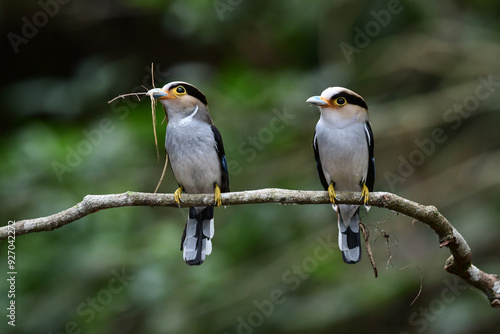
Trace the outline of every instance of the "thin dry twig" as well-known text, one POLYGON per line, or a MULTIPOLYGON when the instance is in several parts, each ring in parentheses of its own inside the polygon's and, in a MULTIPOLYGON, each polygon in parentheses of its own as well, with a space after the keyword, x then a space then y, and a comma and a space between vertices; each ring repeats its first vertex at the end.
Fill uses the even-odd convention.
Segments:
POLYGON ((119 95, 112 99, 108 101, 108 105, 109 104, 116 100, 120 98, 122 98, 122 99, 129 96, 135 96, 140 102, 140 98, 139 95, 144 95, 147 93, 145 92, 134 92, 136 93, 131 93, 123 94, 119 95))
POLYGON ((411 301, 410 306, 414 304, 415 302, 419 297, 420 296, 423 289, 423 274, 419 267, 414 265, 410 265, 404 267, 400 269, 403 270, 409 267, 413 267, 417 269, 419 271, 420 275, 420 283, 419 290, 416 296, 412 302, 411 301))
MULTIPOLYGON (((155 142, 156 151, 157 155, 157 162, 161 161, 160 160, 159 152, 157 135, 156 128, 156 112, 155 108, 156 104, 156 101, 153 96, 150 96, 151 102, 152 118, 153 126, 153 130, 155 142)), ((139 95, 146 95, 148 90, 145 86, 141 85, 146 91, 147 92, 141 92, 122 94, 108 101, 108 105, 109 104, 116 100, 120 98, 124 98, 130 96, 136 96, 139 101, 140 101, 140 99, 139 95)), ((151 70, 152 84, 153 88, 157 88, 155 87, 154 78, 154 64, 152 61, 151 66, 151 70)))
POLYGON ((166 156, 163 170, 159 181, 155 189, 154 193, 158 193, 157 192, 163 180, 168 164, 168 154, 166 154, 166 156))
MULTIPOLYGON (((156 125, 156 100, 152 95, 150 96, 151 104, 152 118, 154 139, 155 141, 155 145, 157 157, 157 162, 161 161, 160 160, 159 149, 157 136, 156 125)), ((108 104, 114 101, 119 98, 124 98, 128 96, 136 96, 140 102, 140 95, 146 95, 148 90, 144 85, 140 85, 146 90, 146 92, 130 93, 126 94, 122 94, 114 98, 108 102, 108 104)), ((161 177, 154 192, 156 193, 160 186, 163 180, 168 164, 168 156, 167 154, 161 177)), ((151 71, 152 85, 155 89, 154 70, 154 64, 152 61, 151 66, 151 71)), ((162 123, 162 125, 166 118, 166 115, 162 123)))
POLYGON ((385 230, 381 229, 380 228, 380 233, 384 238, 386 246, 387 254, 388 256, 386 264, 386 271, 389 267, 390 264, 393 268, 395 268, 394 264, 392 262, 392 255, 390 243, 390 236, 385 230))
MULTIPOLYGON (((156 128, 156 112, 155 108, 156 104, 156 99, 155 99, 152 94, 150 97, 151 101, 152 118, 153 126, 153 130, 155 142, 156 151, 157 155, 157 161, 158 163, 160 158, 159 156, 159 152, 157 135, 156 128)), ((153 88, 156 88, 154 82, 154 70, 153 61, 151 64, 151 68, 152 84, 153 88)), ((163 174, 162 177, 163 179, 163 174)))
POLYGON ((156 112, 155 108, 156 104, 156 100, 152 95, 150 96, 151 100, 152 119, 153 127, 153 131, 155 142, 156 151, 157 155, 157 162, 159 162, 159 152, 157 136, 156 127, 156 112))
POLYGON ((152 87, 155 88, 157 87, 155 87, 154 76, 154 62, 151 63, 151 67, 152 83, 152 87))
POLYGON ((371 248, 371 246, 369 242, 369 235, 370 237, 369 229, 361 222, 360 221, 359 225, 364 238, 365 246, 369 260, 374 271, 375 278, 379 277, 378 276, 378 271, 376 265, 371 248))
MULTIPOLYGON (((410 304, 410 306, 414 304, 421 294, 423 290, 423 274, 421 270, 418 266, 414 265, 408 265, 401 268, 398 268, 396 269, 402 271, 408 268, 416 268, 419 273, 420 283, 419 290, 417 294, 410 304)), ((393 268, 395 268, 393 264, 393 268)))

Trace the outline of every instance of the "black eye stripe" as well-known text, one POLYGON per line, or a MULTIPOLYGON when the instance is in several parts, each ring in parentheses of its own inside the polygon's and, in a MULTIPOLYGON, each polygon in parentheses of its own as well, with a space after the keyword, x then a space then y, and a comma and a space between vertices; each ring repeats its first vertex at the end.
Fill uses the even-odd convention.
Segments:
POLYGON ((172 85, 172 89, 176 89, 181 86, 184 88, 187 94, 192 96, 200 100, 203 104, 208 105, 208 103, 207 99, 203 93, 195 87, 189 84, 185 83, 179 83, 173 86, 172 85))
POLYGON ((334 101, 338 98, 343 98, 350 104, 357 105, 364 108, 368 110, 368 107, 364 99, 358 96, 350 94, 347 92, 342 92, 332 96, 330 100, 334 101))

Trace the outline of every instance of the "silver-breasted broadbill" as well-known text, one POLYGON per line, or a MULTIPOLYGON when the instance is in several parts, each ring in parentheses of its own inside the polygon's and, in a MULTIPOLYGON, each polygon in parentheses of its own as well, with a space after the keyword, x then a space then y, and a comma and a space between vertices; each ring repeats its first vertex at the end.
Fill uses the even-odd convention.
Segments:
MULTIPOLYGON (((222 138, 218 130, 214 125, 209 112, 207 99, 201 91, 191 84, 179 81, 175 81, 167 84, 161 88, 150 89, 147 94, 160 101, 164 108, 168 119, 168 123, 166 131, 165 147, 172 170, 179 187, 174 193, 176 201, 180 204, 182 192, 189 193, 214 193, 216 205, 221 206, 221 192, 229 192, 229 181, 227 163, 222 138)), ((189 265, 201 265, 212 250, 212 239, 214 235, 214 206, 207 207, 191 207, 181 242, 181 246, 184 261, 189 265)))
POLYGON ((329 87, 322 92, 320 96, 312 96, 306 102, 319 106, 320 118, 315 129, 313 145, 318 175, 323 186, 329 193, 331 202, 338 215, 339 236, 338 241, 339 247, 342 252, 344 262, 350 264, 359 262, 361 257, 359 205, 335 204, 335 191, 352 191, 361 192, 366 205, 369 198, 369 192, 373 190, 375 175, 374 144, 373 134, 370 123, 367 104, 361 96, 350 90, 342 87, 329 87))

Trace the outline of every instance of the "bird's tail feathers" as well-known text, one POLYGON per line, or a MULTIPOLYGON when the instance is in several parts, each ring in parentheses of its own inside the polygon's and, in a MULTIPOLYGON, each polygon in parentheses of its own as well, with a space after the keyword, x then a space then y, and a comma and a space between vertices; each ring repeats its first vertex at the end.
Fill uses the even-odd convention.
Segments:
POLYGON ((212 244, 211 240, 214 234, 214 207, 199 208, 191 207, 189 210, 188 220, 183 233, 181 244, 181 249, 183 252, 184 261, 189 265, 201 265, 207 256, 211 254, 212 248, 212 244))
POLYGON ((347 205, 338 205, 338 216, 339 238, 338 243, 339 247, 342 252, 344 262, 348 264, 353 264, 359 262, 361 258, 361 247, 359 225, 360 220, 359 215, 359 206, 347 205))

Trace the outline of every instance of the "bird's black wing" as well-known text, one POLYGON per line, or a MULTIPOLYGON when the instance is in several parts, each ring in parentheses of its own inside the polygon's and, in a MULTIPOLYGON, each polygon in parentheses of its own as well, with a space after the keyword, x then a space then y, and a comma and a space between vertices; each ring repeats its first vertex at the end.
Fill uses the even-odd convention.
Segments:
POLYGON ((313 146, 316 163, 317 172, 321 182, 325 190, 327 190, 329 186, 329 185, 325 178, 323 171, 321 162, 317 145, 318 145, 317 141, 316 132, 315 132, 313 140, 313 146))
POLYGON ((366 122, 364 127, 368 146, 368 160, 369 158, 368 166, 368 170, 366 179, 365 183, 369 190, 369 191, 373 191, 373 189, 375 178, 375 169, 374 146, 374 140, 372 131, 371 126, 369 122, 366 122))
POLYGON ((221 135, 217 128, 213 124, 211 128, 214 135, 214 138, 216 142, 216 149, 219 159, 221 166, 221 183, 219 186, 222 192, 229 192, 229 182, 228 167, 224 149, 221 135))

